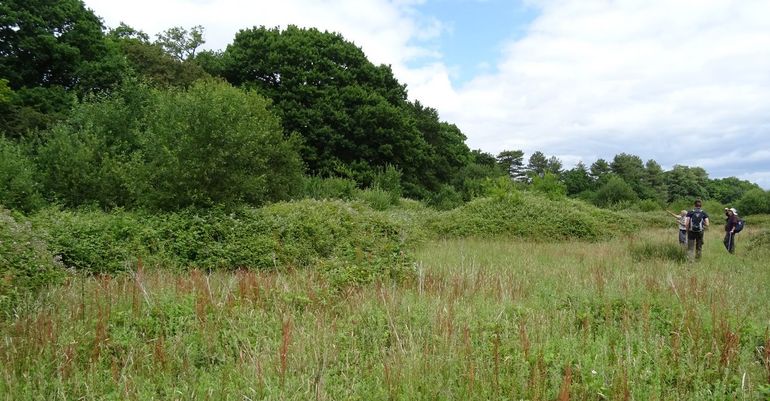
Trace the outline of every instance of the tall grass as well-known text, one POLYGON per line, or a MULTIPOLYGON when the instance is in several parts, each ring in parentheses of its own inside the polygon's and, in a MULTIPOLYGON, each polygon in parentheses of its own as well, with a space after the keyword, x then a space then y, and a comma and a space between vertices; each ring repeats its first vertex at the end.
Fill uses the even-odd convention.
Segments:
POLYGON ((637 243, 675 240, 675 229, 648 231, 639 236, 600 242, 549 243, 502 239, 458 239, 429 242, 415 254, 417 274, 406 282, 383 281, 337 288, 319 270, 247 271, 178 274, 162 270, 146 271, 137 260, 130 276, 71 276, 64 285, 48 289, 14 318, 0 322, 0 393, 10 399, 215 399, 219 400, 272 399, 291 400, 400 399, 663 400, 762 399, 770 386, 770 310, 765 306, 770 298, 770 274, 763 259, 750 254, 729 255, 723 250, 719 231, 708 231, 703 259, 698 263, 679 264, 659 257, 634 261, 629 250, 637 243))

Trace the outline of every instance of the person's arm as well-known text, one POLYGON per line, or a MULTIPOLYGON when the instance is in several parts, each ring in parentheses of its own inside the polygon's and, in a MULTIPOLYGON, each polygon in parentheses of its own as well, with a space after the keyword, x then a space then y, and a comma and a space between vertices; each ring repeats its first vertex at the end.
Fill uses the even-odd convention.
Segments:
POLYGON ((708 227, 710 223, 710 221, 708 217, 707 216, 704 220, 704 227, 708 227))

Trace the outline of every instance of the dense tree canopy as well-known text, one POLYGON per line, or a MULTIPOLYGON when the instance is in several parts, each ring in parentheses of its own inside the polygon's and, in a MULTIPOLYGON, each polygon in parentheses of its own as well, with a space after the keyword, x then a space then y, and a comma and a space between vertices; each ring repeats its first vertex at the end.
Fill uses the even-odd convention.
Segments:
POLYGON ((347 175, 367 185, 377 169, 387 164, 395 165, 402 171, 406 192, 411 195, 420 195, 450 181, 452 175, 470 161, 464 135, 452 125, 439 122, 436 111, 407 101, 405 87, 395 79, 389 67, 372 65, 360 49, 338 34, 290 26, 285 29, 254 28, 240 31, 223 55, 224 76, 233 84, 257 89, 273 100, 287 134, 297 132, 305 139, 301 153, 311 173, 323 175, 347 175))
POLYGON ((29 129, 43 128, 63 115, 75 101, 72 95, 81 96, 87 93, 111 88, 121 81, 126 66, 118 53, 105 39, 101 20, 79 0, 44 1, 6 0, 0 3, 0 77, 7 79, 9 88, 14 91, 10 113, 0 118, 0 129, 12 135, 20 135, 29 129))

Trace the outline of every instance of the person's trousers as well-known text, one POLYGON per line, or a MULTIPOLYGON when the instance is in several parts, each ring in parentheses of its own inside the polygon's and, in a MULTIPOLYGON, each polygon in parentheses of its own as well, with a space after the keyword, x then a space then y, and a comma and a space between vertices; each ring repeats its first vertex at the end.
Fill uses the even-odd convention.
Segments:
POLYGON ((734 254, 735 252, 735 233, 731 233, 729 231, 725 233, 724 242, 725 247, 729 253, 734 254))
POLYGON ((678 237, 680 245, 685 246, 687 245, 687 231, 683 229, 682 229, 680 230, 679 231, 679 237, 678 237))
POLYGON ((690 231, 688 234, 688 239, 687 243, 688 249, 688 256, 692 261, 693 257, 697 260, 701 258, 703 242, 704 242, 704 232, 694 232, 690 231))

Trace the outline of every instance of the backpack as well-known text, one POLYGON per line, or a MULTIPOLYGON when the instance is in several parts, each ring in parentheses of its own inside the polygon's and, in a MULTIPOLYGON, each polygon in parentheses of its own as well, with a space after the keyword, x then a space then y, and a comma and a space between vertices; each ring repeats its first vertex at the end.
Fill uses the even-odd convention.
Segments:
POLYGON ((699 210, 695 210, 691 213, 690 220, 690 226, 689 230, 692 232, 703 232, 704 213, 699 210))
POLYGON ((739 218, 734 229, 734 233, 738 233, 742 231, 745 225, 744 220, 739 218))

